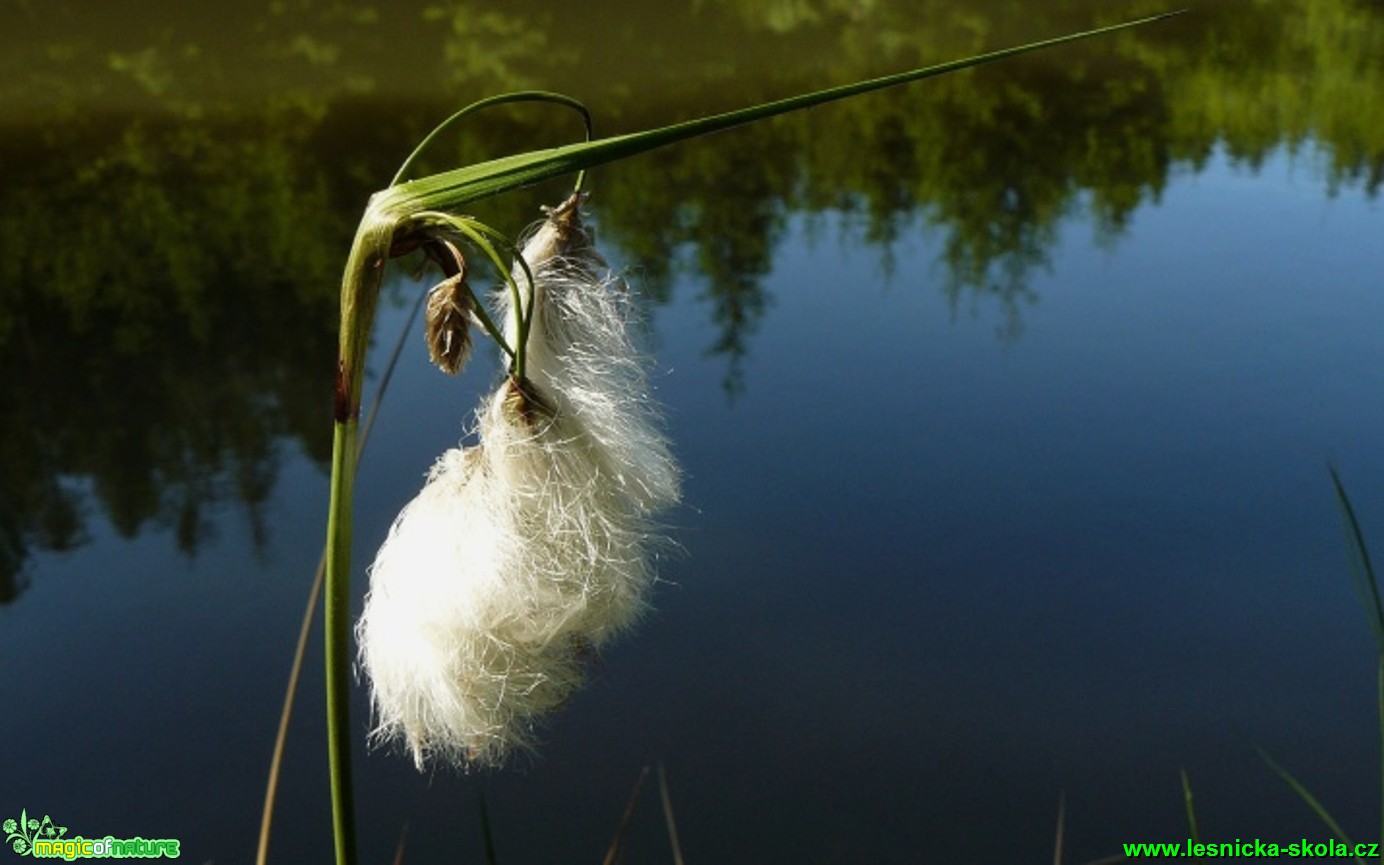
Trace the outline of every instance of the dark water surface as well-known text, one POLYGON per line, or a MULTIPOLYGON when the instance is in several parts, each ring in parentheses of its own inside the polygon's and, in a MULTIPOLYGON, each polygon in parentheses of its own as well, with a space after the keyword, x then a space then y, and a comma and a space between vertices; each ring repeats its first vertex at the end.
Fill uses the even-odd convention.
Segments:
MULTIPOLYGON (((1118 854, 1122 841, 1186 838, 1179 769, 1189 772, 1203 839, 1325 840, 1326 829, 1253 752, 1262 745, 1306 783, 1356 840, 1374 840, 1380 805, 1375 649, 1352 583, 1326 464, 1340 467, 1370 540, 1384 546, 1384 19, 1376 3, 1205 3, 1161 26, 732 133, 595 172, 591 210, 608 252, 646 296, 657 385, 687 477, 685 506, 670 517, 685 553, 663 566, 654 616, 609 651, 528 764, 496 774, 417 773, 403 756, 365 750, 366 695, 356 693, 356 781, 362 862, 434 862, 484 862, 477 794, 484 789, 500 863, 601 861, 641 765, 663 761, 687 862, 1019 862, 1051 857, 1060 797, 1066 798, 1065 862, 1118 854)), ((250 862, 283 686, 324 530, 338 272, 362 205, 429 125, 463 103, 506 88, 545 87, 584 97, 611 133, 1155 11, 1153 4, 748 3, 604 4, 600 14, 528 1, 503 14, 469 3, 368 5, 244 2, 154 16, 141 4, 17 4, 0 39, 0 618, 0 817, 49 814, 73 836, 179 837, 189 861, 250 862)), ((356 518, 358 575, 436 454, 455 443, 496 367, 487 351, 460 381, 436 375, 413 333, 361 470, 356 518)), ((315 634, 291 734, 270 861, 330 861, 320 648, 315 634)), ((529 108, 479 117, 433 155, 433 168, 572 138, 570 117, 529 108)), ((671 862, 653 781, 636 809, 623 862, 671 862)), ((420 288, 401 269, 388 288, 371 362, 377 376, 420 288)), ((481 214, 514 233, 564 193, 558 184, 482 205, 481 214)))

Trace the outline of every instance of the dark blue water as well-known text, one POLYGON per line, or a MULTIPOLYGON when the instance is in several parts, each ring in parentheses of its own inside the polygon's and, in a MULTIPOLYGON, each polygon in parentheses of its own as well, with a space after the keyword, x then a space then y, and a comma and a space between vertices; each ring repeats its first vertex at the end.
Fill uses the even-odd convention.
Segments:
MULTIPOLYGON (((418 775, 401 755, 364 752, 364 694, 357 694, 357 793, 363 862, 389 861, 403 836, 406 862, 483 862, 477 800, 484 789, 501 863, 600 860, 642 765, 663 762, 688 862, 1016 861, 1051 856, 1060 796, 1065 796, 1067 862, 1111 854, 1125 840, 1181 840, 1187 835, 1178 771, 1190 774, 1203 838, 1325 839, 1326 830, 1254 754, 1259 744, 1297 774, 1358 838, 1373 838, 1380 805, 1374 647, 1352 584, 1327 464, 1340 467, 1369 537, 1384 546, 1384 245, 1384 209, 1355 188, 1330 197, 1312 148, 1248 169, 1216 153, 1203 168, 1176 171, 1158 201, 1138 206, 1123 237, 1103 242, 1079 208, 1062 220, 1047 262, 1012 309, 984 297, 947 301, 941 230, 913 219, 885 255, 837 213, 790 217, 763 282, 769 301, 729 397, 704 286, 696 276, 675 277, 669 302, 651 310, 658 388, 687 478, 685 506, 670 517, 684 552, 663 564, 654 615, 613 649, 549 730, 540 754, 514 772, 418 775)), ((126 539, 92 518, 89 543, 69 553, 37 553, 22 600, 0 608, 0 663, 5 668, 0 811, 50 814, 77 834, 182 838, 186 859, 224 863, 250 859, 280 698, 325 519, 326 478, 285 442, 277 482, 262 509, 265 543, 243 510, 228 505, 210 516, 215 535, 195 558, 178 553, 164 528, 126 539)), ((459 382, 436 375, 412 345, 395 380, 358 482, 357 559, 367 559, 437 453, 455 443, 494 367, 490 357, 459 382)), ((326 861, 329 832, 316 634, 289 746, 273 851, 276 862, 326 861)), ((652 780, 635 814, 625 861, 670 861, 652 780)), ((407 317, 401 301, 380 317, 374 367, 407 317)))

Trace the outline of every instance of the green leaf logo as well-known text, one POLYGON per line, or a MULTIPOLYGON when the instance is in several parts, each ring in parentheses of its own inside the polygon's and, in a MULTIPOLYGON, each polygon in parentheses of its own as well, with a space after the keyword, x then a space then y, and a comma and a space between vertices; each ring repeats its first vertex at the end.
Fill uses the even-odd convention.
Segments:
POLYGON ((62 838, 68 827, 58 825, 46 814, 41 820, 29 817, 25 808, 17 819, 9 818, 0 823, 0 828, 5 834, 5 843, 18 855, 32 854, 35 841, 40 839, 47 840, 56 840, 62 838))

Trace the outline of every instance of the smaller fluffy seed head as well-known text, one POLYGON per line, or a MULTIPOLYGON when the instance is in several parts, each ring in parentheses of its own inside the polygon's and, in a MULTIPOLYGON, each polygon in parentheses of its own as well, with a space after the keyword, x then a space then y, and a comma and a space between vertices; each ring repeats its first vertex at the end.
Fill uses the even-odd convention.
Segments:
MULTIPOLYGON (((512 270, 526 305, 534 305, 533 322, 527 349, 528 378, 539 395, 552 401, 558 412, 576 418, 606 468, 609 480, 646 511, 656 512, 680 501, 680 473, 661 427, 661 418, 648 382, 648 358, 635 347, 630 331, 637 315, 623 281, 610 273, 608 265, 595 248, 591 232, 580 220, 581 196, 575 195, 554 209, 529 235, 520 252, 535 277, 531 287, 522 268, 512 270)), ((497 297, 506 319, 507 339, 517 340, 518 317, 507 291, 497 297)))

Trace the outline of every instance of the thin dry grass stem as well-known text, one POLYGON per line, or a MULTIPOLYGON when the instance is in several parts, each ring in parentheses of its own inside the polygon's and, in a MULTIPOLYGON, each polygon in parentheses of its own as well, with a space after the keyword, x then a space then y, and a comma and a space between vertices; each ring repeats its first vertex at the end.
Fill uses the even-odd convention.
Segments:
MULTIPOLYGON (((1065 840, 1066 806, 1064 790, 1059 794, 1059 799, 1055 837, 1054 865, 1062 865, 1065 840)), ((1111 856, 1089 861, 1083 865, 1110 865, 1114 863, 1126 861, 1127 857, 1121 853, 1111 856)))
POLYGON ((268 850, 278 786, 286 745, 287 734, 315 611, 319 601, 325 573, 325 554, 319 562, 306 605, 280 716, 266 787, 256 858, 257 865, 267 865, 268 850))
POLYGON ((1059 796, 1059 802, 1057 815, 1056 832, 1054 859, 1054 865, 1062 865, 1065 824, 1065 791, 1062 791, 1059 796))
POLYGON ((667 778, 663 762, 660 760, 658 764, 660 795, 672 853, 674 865, 683 865, 684 861, 680 847, 671 799, 667 782, 667 778))
POLYGON ((631 824, 635 809, 650 770, 649 765, 645 764, 642 768, 632 788, 609 848, 603 860, 601 865, 613 865, 618 859, 623 842, 628 829, 631 824))
POLYGON ((393 861, 393 865, 402 865, 409 831, 410 824, 406 821, 403 825, 393 861))
POLYGON ((478 802, 486 865, 498 865, 498 862, 486 796, 483 788, 478 790, 478 802))

